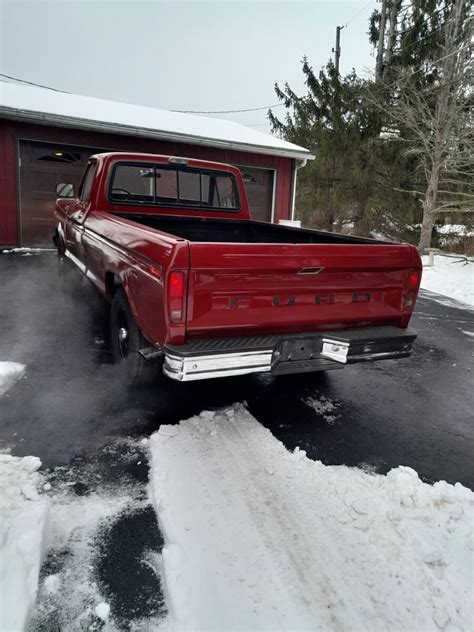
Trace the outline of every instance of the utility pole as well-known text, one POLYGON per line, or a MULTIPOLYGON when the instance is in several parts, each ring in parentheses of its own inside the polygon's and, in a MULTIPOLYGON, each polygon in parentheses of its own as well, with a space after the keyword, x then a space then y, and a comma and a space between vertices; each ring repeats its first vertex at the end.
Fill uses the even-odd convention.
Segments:
POLYGON ((386 25, 387 11, 388 7, 387 0, 381 0, 381 5, 379 33, 377 48, 376 58, 375 77, 377 83, 382 79, 383 75, 383 63, 385 47, 385 35, 386 25))
POLYGON ((336 29, 336 41, 335 48, 331 49, 333 50, 331 51, 335 53, 335 66, 336 74, 338 77, 339 73, 339 62, 341 53, 340 40, 340 33, 344 26, 337 26, 336 29))

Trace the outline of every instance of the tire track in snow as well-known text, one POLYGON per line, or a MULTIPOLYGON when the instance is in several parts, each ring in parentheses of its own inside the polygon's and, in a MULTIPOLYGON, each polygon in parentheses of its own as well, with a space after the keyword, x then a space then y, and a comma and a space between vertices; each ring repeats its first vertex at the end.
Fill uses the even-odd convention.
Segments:
POLYGON ((277 489, 274 480, 275 471, 270 462, 262 463, 264 469, 256 468, 254 476, 248 478, 249 455, 254 463, 258 464, 264 456, 255 449, 256 443, 250 440, 251 435, 242 431, 241 424, 233 419, 225 422, 223 436, 228 451, 229 461, 236 465, 243 481, 246 481, 247 492, 245 496, 255 527, 264 539, 267 549, 277 565, 285 587, 296 603, 310 612, 315 625, 324 629, 344 630, 348 627, 331 607, 340 601, 328 577, 324 572, 320 557, 315 556, 307 533, 301 530, 301 522, 295 517, 304 514, 305 510, 294 498, 289 502, 288 490, 277 489), (278 529, 267 529, 267 523, 278 529), (278 550, 278 556, 273 555, 278 550))

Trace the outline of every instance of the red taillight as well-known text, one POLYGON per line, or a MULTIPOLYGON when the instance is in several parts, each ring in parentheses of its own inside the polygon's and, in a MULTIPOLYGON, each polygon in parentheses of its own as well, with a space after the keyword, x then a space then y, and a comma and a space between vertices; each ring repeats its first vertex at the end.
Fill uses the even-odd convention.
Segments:
POLYGON ((404 308, 409 310, 413 309, 416 299, 421 279, 421 270, 417 269, 412 269, 409 273, 408 279, 407 290, 404 300, 404 308))
POLYGON ((170 320, 175 323, 182 322, 184 315, 184 296, 185 280, 184 273, 179 271, 172 271, 168 278, 168 303, 170 320))
POLYGON ((416 290, 418 287, 420 279, 421 274, 421 270, 412 270, 410 273, 409 277, 409 281, 408 285, 410 290, 416 290))

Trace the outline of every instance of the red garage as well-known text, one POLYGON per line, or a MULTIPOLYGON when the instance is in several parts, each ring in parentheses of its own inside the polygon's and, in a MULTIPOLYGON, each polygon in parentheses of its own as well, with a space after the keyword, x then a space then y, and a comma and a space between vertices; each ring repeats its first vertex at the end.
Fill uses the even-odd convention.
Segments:
POLYGON ((294 211, 294 200, 297 170, 312 156, 306 149, 233 122, 87 97, 40 88, 0 82, 0 246, 50 246, 54 228, 53 212, 57 182, 72 182, 77 187, 86 162, 91 154, 111 150, 129 150, 191 157, 234 164, 241 168, 253 217, 260 220, 277 222, 281 219, 291 219, 294 211))

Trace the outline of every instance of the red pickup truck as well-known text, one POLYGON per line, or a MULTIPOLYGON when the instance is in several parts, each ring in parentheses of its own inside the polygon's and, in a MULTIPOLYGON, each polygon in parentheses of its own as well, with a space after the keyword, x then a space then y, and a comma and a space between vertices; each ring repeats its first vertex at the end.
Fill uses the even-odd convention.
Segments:
POLYGON ((115 361, 125 361, 133 381, 147 381, 162 373, 175 380, 184 381, 267 371, 275 375, 340 368, 354 362, 409 357, 416 334, 408 326, 419 288, 422 267, 419 254, 414 246, 251 221, 241 173, 234 166, 192 159, 136 153, 102 153, 90 158, 77 198, 68 184, 58 183, 58 193, 67 191, 71 197, 57 199, 55 214, 59 222, 54 240, 60 256, 72 261, 111 303, 110 329, 112 350, 115 361))

